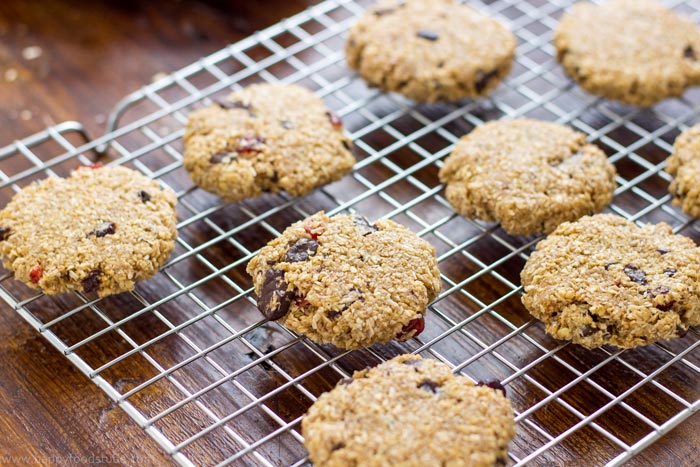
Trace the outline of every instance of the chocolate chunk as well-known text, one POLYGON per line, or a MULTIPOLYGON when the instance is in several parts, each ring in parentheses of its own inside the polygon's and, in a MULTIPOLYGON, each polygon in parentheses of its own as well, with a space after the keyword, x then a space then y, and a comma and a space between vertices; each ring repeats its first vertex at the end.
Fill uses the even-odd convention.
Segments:
POLYGON ((345 149, 350 150, 351 148, 351 143, 346 140, 342 140, 342 143, 341 143, 345 149))
POLYGON ((377 231, 378 231, 378 227, 374 224, 370 223, 367 218, 361 215, 355 214, 353 218, 354 225, 358 227, 363 231, 362 235, 365 236, 377 231))
POLYGON ((287 120, 280 120, 280 125, 285 129, 289 130, 294 128, 294 124, 291 121, 287 120))
POLYGON ((346 446, 345 443, 341 442, 335 442, 331 447, 331 452, 333 452, 342 449, 346 446))
POLYGON ((100 269, 96 269, 89 272, 87 276, 81 281, 83 287, 83 291, 86 293, 94 292, 98 290, 101 282, 100 280, 100 276, 102 272, 100 269))
POLYGON ((278 182, 279 180, 279 175, 277 171, 273 171, 271 178, 270 176, 270 181, 274 183, 278 182))
POLYGON ((151 195, 147 192, 143 190, 142 190, 137 193, 137 194, 140 199, 143 202, 141 203, 145 203, 151 200, 151 195))
POLYGON ((383 16, 391 13, 395 11, 395 8, 379 8, 381 9, 377 9, 373 12, 375 16, 383 16))
POLYGON ((609 270, 610 267, 616 264, 619 264, 616 262, 610 262, 612 263, 608 263, 604 265, 604 267, 606 271, 609 270))
POLYGON ((258 308, 267 319, 272 320, 276 320, 282 318, 287 312, 294 297, 292 292, 287 291, 287 284, 284 280, 284 271, 274 269, 270 269, 265 272, 264 280, 258 302, 258 308))
POLYGON ((679 324, 676 328, 676 330, 678 337, 683 337, 686 335, 687 335, 689 329, 685 328, 680 325, 679 324))
POLYGON ((432 41, 435 41, 439 39, 439 34, 435 32, 428 30, 421 30, 416 33, 417 37, 432 41))
POLYGON ((660 255, 664 255, 668 253, 670 251, 664 248, 660 248, 656 250, 660 255))
POLYGON ((216 99, 216 104, 223 109, 238 109, 249 110, 251 109, 251 105, 247 103, 240 101, 232 101, 224 99, 216 99))
POLYGON ((689 46, 686 46, 683 52, 684 59, 685 58, 693 61, 697 61, 698 58, 696 53, 694 49, 691 45, 687 45, 689 46))
POLYGON ((417 387, 427 392, 436 393, 437 393, 437 389, 441 386, 438 383, 429 379, 424 379, 419 383, 417 387))
POLYGON ((237 156, 233 153, 225 151, 222 151, 211 156, 209 162, 212 164, 219 164, 225 162, 231 162, 237 159, 237 156))
POLYGON ((5 241, 9 237, 11 230, 9 227, 0 227, 0 241, 5 241))
POLYGON ((332 112, 328 111, 326 115, 332 127, 337 130, 342 129, 343 125, 342 121, 337 115, 332 112))
POLYGON ((240 137, 236 151, 240 154, 254 153, 258 153, 262 151, 264 147, 265 140, 261 137, 256 135, 245 135, 240 137))
POLYGON ((476 78, 474 84, 475 89, 477 93, 481 93, 485 89, 489 83, 497 74, 497 70, 493 70, 485 73, 479 70, 476 74, 476 78))
POLYGON ((338 318, 338 317, 342 315, 342 311, 339 311, 331 310, 327 313, 327 317, 332 320, 334 320, 338 318))
POLYGON ((617 327, 613 324, 608 324, 606 328, 606 333, 609 335, 613 335, 617 334, 617 327))
POLYGON ((505 388, 500 381, 496 380, 490 380, 486 381, 481 381, 477 382, 476 386, 485 386, 491 388, 491 389, 501 391, 504 397, 506 396, 506 390, 505 388))
POLYGON ((670 277, 673 277, 677 272, 678 271, 674 268, 668 268, 664 269, 664 274, 670 277))
POLYGON ((97 229, 89 234, 87 235, 89 236, 93 234, 97 237, 102 237, 114 234, 116 230, 116 225, 111 222, 103 222, 97 229))
POLYGON ((582 328, 580 333, 582 337, 588 337, 593 335, 600 331, 598 328, 595 328, 589 325, 586 325, 582 328))
POLYGON ((284 262, 292 263, 306 261, 315 254, 319 246, 319 242, 317 240, 305 238, 301 238, 296 241, 296 243, 289 248, 285 256, 284 262))
POLYGON ((411 337, 416 337, 423 332, 425 326, 425 322, 423 316, 412 320, 406 325, 402 329, 396 338, 400 341, 404 341, 411 337), (414 333, 412 336, 410 335, 413 331, 414 333))
POLYGON ((645 272, 634 265, 629 264, 624 267, 624 273, 628 276, 630 280, 641 285, 647 285, 646 275, 645 272))

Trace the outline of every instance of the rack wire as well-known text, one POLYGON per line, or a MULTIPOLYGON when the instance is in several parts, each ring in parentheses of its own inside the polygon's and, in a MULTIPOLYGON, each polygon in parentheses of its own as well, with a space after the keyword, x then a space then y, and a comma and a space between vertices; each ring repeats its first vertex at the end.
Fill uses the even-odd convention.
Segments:
MULTIPOLYGON (((516 412, 517 434, 509 453, 513 465, 594 465, 620 466, 700 408, 700 336, 694 328, 683 338, 626 351, 606 347, 592 351, 551 339, 520 305, 519 272, 538 238, 510 237, 496 225, 457 217, 444 198, 436 173, 457 139, 484 121, 524 116, 562 122, 584 132, 607 153, 619 172, 614 201, 608 210, 638 222, 664 222, 698 241, 700 229, 670 203, 665 160, 678 133, 698 120, 700 92, 690 89, 683 98, 664 101, 650 110, 631 108, 585 94, 564 75, 554 58, 551 33, 569 0, 484 0, 473 4, 509 25, 519 40, 513 73, 489 98, 452 104, 420 105, 369 88, 343 64, 344 33, 371 2, 363 0, 327 0, 289 19, 227 47, 126 97, 111 115, 107 134, 86 144, 80 123, 66 122, 0 149, 0 195, 4 203, 27 183, 49 176, 65 176, 77 165, 100 160, 130 166, 174 189, 178 196, 179 236, 175 252, 155 278, 137 285, 136 291, 102 299, 78 293, 47 297, 16 282, 6 270, 0 278, 0 296, 120 406, 181 465, 307 465, 300 429, 301 416, 320 394, 354 371, 409 351, 435 358, 474 379, 499 378, 506 386, 516 412), (348 211, 397 220, 434 244, 438 254, 444 289, 426 313, 426 332, 406 343, 392 343, 350 353, 318 345, 264 319, 257 310, 245 266, 258 249, 292 223, 322 209, 332 213, 348 211), (260 80, 298 83, 317 92, 342 118, 355 144, 356 166, 351 176, 297 200, 281 193, 228 205, 194 187, 182 167, 182 135, 187 113, 232 90, 260 80)), ((699 21, 700 6, 678 1, 667 4, 699 21)))

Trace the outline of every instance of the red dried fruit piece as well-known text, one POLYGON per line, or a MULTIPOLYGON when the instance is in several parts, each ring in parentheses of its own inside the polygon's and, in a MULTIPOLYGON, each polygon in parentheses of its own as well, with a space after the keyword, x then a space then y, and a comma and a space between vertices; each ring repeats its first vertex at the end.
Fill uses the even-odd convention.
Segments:
POLYGON ((82 167, 92 169, 98 169, 103 167, 103 164, 99 162, 96 162, 96 163, 79 166, 79 168, 82 167))
MULTIPOLYGON (((312 230, 312 228, 307 227, 304 228, 305 232, 314 240, 318 240, 318 239, 323 232, 318 232, 314 230, 312 230)), ((318 227, 314 227, 313 229, 315 229, 318 227)))
POLYGON ((253 153, 258 153, 262 151, 264 146, 265 141, 262 137, 255 135, 245 135, 240 138, 238 144, 236 151, 240 154, 253 153))
POLYGON ((40 266, 36 266, 30 270, 30 279, 32 283, 37 284, 40 280, 42 278, 43 272, 43 268, 40 266))
POLYGON ((306 297, 295 297, 294 300, 295 300, 295 304, 299 307, 304 307, 304 306, 308 305, 308 303, 305 298, 306 297))
POLYGON ((412 337, 416 337, 422 333, 425 327, 425 321, 423 317, 419 317, 412 320, 406 325, 402 328, 401 332, 397 335, 396 340, 404 341, 412 337), (412 334, 410 333, 415 332, 412 334))
POLYGON ((326 114, 326 115, 330 123, 334 129, 338 130, 343 128, 343 124, 341 119, 335 114, 329 111, 326 114))

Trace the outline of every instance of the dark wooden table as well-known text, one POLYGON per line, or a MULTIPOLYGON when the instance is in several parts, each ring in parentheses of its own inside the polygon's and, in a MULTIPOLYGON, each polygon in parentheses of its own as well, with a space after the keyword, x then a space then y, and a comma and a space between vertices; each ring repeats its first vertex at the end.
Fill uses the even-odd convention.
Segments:
MULTIPOLYGON (((148 1, 83 2, 76 0, 50 0, 35 2, 5 0, 0 3, 0 146, 64 120, 80 120, 91 134, 100 135, 104 129, 104 117, 121 97, 147 83, 157 74, 174 70, 316 2, 311 0, 267 0, 263 2, 229 1, 184 1, 156 0, 148 1)), ((0 308, 0 465, 81 465, 98 462, 115 465, 165 465, 172 462, 120 409, 115 409, 101 392, 6 305, 0 308)), ((697 466, 695 448, 700 442, 700 419, 694 416, 632 461, 634 465, 697 466)))

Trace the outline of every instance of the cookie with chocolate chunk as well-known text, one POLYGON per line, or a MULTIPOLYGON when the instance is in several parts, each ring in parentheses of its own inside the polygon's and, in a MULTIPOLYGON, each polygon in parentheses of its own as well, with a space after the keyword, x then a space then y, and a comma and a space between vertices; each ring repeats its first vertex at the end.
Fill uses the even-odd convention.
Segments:
POLYGON ((301 196, 323 185, 339 179, 351 170, 355 161, 350 151, 352 145, 344 132, 341 120, 327 109, 322 100, 304 88, 294 85, 257 84, 249 86, 206 108, 194 111, 189 116, 184 139, 185 147, 183 164, 195 183, 205 190, 215 194, 227 201, 236 201, 259 196, 267 192, 285 191, 293 196, 301 196))
POLYGON ((547 333, 558 339, 567 340, 591 348, 609 344, 622 348, 630 348, 684 335, 690 326, 700 325, 700 250, 690 238, 674 234, 667 224, 647 224, 641 227, 617 215, 599 214, 563 224, 539 244, 528 260, 521 274, 524 292, 522 302, 532 315, 544 322, 547 333))
POLYGON ((356 372, 351 380, 343 380, 332 390, 320 396, 301 421, 304 442, 314 466, 337 467, 353 465, 357 467, 401 465, 407 467, 441 466, 464 467, 490 467, 506 464, 508 441, 515 435, 514 413, 502 387, 494 389, 484 384, 475 384, 465 377, 454 375, 449 367, 441 362, 412 355, 401 355, 371 369, 356 372))
POLYGON ((633 105, 648 106, 668 97, 682 95, 688 86, 700 84, 700 30, 689 19, 679 16, 655 0, 613 0, 600 5, 582 2, 571 8, 563 17, 553 37, 559 60, 568 74, 584 89, 591 93, 633 105))
POLYGON ((503 229, 511 234, 527 235, 552 232, 561 222, 574 220, 584 215, 599 212, 611 202, 615 185, 615 169, 601 149, 587 142, 584 134, 555 123, 526 119, 490 122, 479 127, 460 139, 439 173, 441 181, 446 184, 446 197, 457 212, 466 217, 500 222, 503 229))
POLYGON ((698 181, 700 177, 700 123, 681 133, 675 140, 672 154, 667 160, 666 171, 675 177, 668 189, 673 197, 673 204, 681 207, 684 213, 692 217, 700 217, 700 185, 698 181))
POLYGON ((31 184, 15 195, 0 213, 0 249, 5 267, 14 272, 15 278, 48 294, 72 291, 96 292, 100 297, 132 290, 136 282, 152 277, 172 252, 177 234, 176 227, 175 194, 170 190, 161 188, 157 182, 125 167, 93 167, 80 167, 67 178, 50 178, 31 184))
POLYGON ((354 69, 371 85, 385 91, 394 91, 420 102, 450 101, 485 95, 491 92, 511 70, 516 42, 512 32, 495 20, 455 0, 384 0, 371 7, 350 30, 346 45, 346 55, 349 66, 354 69))
POLYGON ((382 220, 372 223, 361 215, 337 215, 331 218, 320 212, 287 228, 282 235, 265 246, 248 264, 247 271, 253 278, 259 309, 269 320, 277 320, 289 328, 317 342, 347 349, 355 349, 395 339, 404 340, 418 335, 424 328, 423 316, 427 306, 439 293, 441 284, 434 247, 394 221, 382 220))

